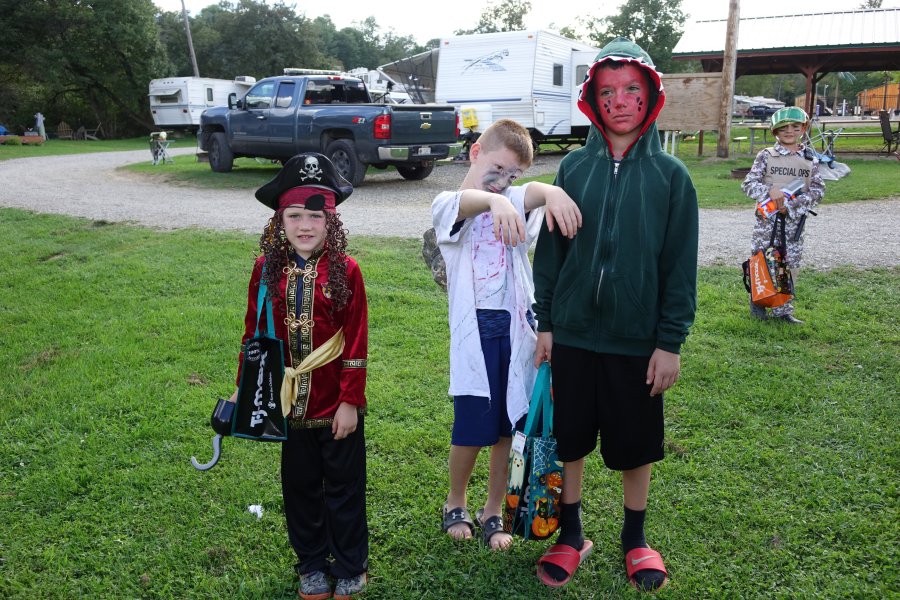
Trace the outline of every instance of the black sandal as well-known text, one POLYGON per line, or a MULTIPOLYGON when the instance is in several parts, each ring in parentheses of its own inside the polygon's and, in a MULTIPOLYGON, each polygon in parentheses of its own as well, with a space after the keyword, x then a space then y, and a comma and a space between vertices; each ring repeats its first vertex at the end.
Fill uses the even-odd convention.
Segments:
MULTIPOLYGON (((496 515, 489 518, 485 521, 483 519, 484 509, 480 508, 476 513, 475 520, 476 524, 482 529, 482 539, 484 544, 489 548, 491 548, 490 539, 496 534, 504 531, 503 521, 501 516, 496 515)), ((501 550, 506 548, 497 548, 501 550)))
POLYGON ((466 524, 470 528, 470 533, 474 535, 475 525, 468 511, 465 507, 460 507, 449 509, 445 503, 442 512, 442 528, 445 533, 453 526, 460 523, 466 524))

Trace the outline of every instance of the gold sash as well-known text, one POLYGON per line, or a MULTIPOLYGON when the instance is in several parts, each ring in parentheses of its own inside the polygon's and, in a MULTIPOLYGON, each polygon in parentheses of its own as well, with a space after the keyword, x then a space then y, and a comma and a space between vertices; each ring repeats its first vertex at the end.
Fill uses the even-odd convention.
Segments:
POLYGON ((326 342, 310 353, 296 368, 286 367, 280 393, 283 416, 288 417, 296 400, 298 389, 298 381, 301 374, 310 372, 330 362, 340 356, 346 343, 342 328, 326 342))

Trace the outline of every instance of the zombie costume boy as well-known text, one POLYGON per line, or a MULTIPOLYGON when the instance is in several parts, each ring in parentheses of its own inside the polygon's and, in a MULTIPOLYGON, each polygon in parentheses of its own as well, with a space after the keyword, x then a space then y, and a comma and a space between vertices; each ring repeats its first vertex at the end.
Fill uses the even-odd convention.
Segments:
POLYGON ((600 51, 583 84, 578 106, 593 123, 586 145, 568 154, 561 162, 555 183, 569 194, 581 210, 584 225, 573 241, 542 228, 534 255, 535 306, 538 325, 536 360, 551 360, 554 397, 554 432, 564 469, 559 538, 538 561, 538 575, 548 587, 564 586, 593 547, 581 528, 581 496, 585 457, 600 443, 600 453, 607 468, 622 472, 624 519, 620 537, 628 580, 639 589, 657 590, 668 581, 661 554, 647 546, 643 527, 653 462, 663 459, 663 392, 676 383, 680 368, 679 354, 695 314, 699 223, 696 193, 686 167, 677 159, 662 151, 655 121, 666 101, 660 75, 646 51, 627 39, 616 38, 600 51))
POLYGON ((513 538, 502 529, 501 506, 505 498, 512 427, 526 414, 537 371, 532 366, 535 336, 530 306, 533 301, 533 286, 528 251, 545 216, 562 231, 574 236, 580 217, 572 200, 560 189, 538 181, 519 186, 511 185, 532 162, 532 140, 526 128, 511 119, 500 119, 487 128, 470 150, 470 166, 459 190, 439 193, 431 205, 437 243, 447 267, 450 337, 450 393, 454 398, 454 417, 449 463, 450 486, 442 517, 442 529, 456 539, 471 539, 475 528, 467 508, 467 487, 481 447, 491 447, 487 497, 484 507, 476 512, 476 520, 482 524, 482 540, 494 550, 507 549, 513 538))
POLYGON ((348 597, 364 588, 368 559, 368 537, 365 500, 366 472, 364 427, 367 350, 367 303, 363 279, 357 262, 346 254, 346 234, 335 208, 352 193, 352 187, 339 175, 325 156, 312 153, 298 155, 287 162, 277 176, 255 193, 258 200, 275 211, 260 239, 261 256, 255 262, 250 279, 243 343, 253 337, 256 328, 258 292, 262 281, 267 285, 267 299, 272 303, 275 335, 283 342, 285 353, 285 375, 281 395, 283 413, 289 418, 290 431, 283 445, 281 462, 282 488, 289 538, 298 558, 296 568, 301 578, 300 597, 309 598, 332 597, 328 574, 338 580, 334 598, 348 597))
MULTIPOLYGON (((784 107, 771 116, 771 128, 777 140, 773 147, 766 148, 759 152, 750 171, 742 183, 742 191, 748 196, 758 202, 772 199, 778 203, 778 207, 785 218, 786 248, 786 262, 795 280, 799 269, 803 250, 803 232, 807 214, 819 204, 825 193, 825 185, 818 168, 819 160, 814 150, 802 142, 808 123, 807 113, 798 107, 784 107), (798 178, 803 180, 803 190, 794 196, 786 198, 781 190, 798 178)), ((774 217, 768 218, 759 211, 755 211, 755 222, 751 238, 751 255, 770 246, 774 217)), ((790 301, 772 309, 772 317, 791 324, 798 324, 803 322, 793 316, 794 304, 790 301)), ((766 308, 750 303, 750 311, 754 318, 767 319, 766 308)))

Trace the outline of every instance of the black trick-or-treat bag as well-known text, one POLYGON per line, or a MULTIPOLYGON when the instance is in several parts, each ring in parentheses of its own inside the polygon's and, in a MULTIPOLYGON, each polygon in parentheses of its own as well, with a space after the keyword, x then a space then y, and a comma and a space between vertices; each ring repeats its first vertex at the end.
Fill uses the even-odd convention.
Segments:
POLYGON ((287 439, 287 420, 282 413, 280 394, 284 372, 283 344, 274 334, 274 323, 271 302, 266 296, 267 286, 261 282, 257 305, 257 327, 253 338, 245 342, 244 357, 234 418, 232 424, 232 435, 266 441, 283 441, 287 439), (266 322, 262 318, 264 305, 266 309, 266 322))

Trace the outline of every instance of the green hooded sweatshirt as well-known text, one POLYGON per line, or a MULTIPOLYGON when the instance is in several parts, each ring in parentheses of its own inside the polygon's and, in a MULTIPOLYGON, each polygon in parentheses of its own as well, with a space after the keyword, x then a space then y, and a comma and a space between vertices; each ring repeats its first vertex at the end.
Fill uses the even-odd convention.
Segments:
POLYGON ((662 151, 655 121, 666 100, 659 75, 648 55, 637 45, 621 37, 601 49, 585 80, 578 105, 593 123, 585 146, 568 154, 562 161, 554 184, 563 188, 579 206, 584 223, 572 241, 543 225, 534 254, 535 310, 539 331, 552 331, 554 342, 595 352, 648 357, 658 348, 679 354, 695 315, 698 238, 698 211, 696 193, 686 167, 677 159, 662 151), (614 159, 593 89, 599 66, 608 61, 627 61, 645 70, 651 83, 647 114, 640 133, 619 162, 614 159))

